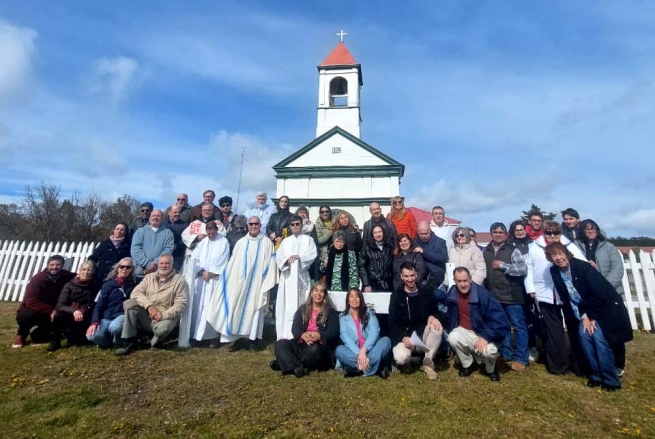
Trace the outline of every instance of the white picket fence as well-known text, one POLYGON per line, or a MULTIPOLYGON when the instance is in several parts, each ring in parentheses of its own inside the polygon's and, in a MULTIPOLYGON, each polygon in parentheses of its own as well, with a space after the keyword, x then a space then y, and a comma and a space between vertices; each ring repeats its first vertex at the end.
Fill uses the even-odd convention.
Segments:
MULTIPOLYGON (((71 262, 70 270, 77 271, 82 262, 91 255, 97 244, 92 242, 86 243, 56 243, 13 241, 0 241, 0 300, 17 302, 22 300, 29 280, 33 275, 42 270, 48 257, 57 253, 71 262)), ((651 255, 640 250, 638 263, 635 254, 630 250, 628 257, 624 262, 623 286, 625 293, 624 299, 633 329, 641 329, 651 331, 655 326, 655 309, 650 305, 655 303, 655 251, 651 255)))

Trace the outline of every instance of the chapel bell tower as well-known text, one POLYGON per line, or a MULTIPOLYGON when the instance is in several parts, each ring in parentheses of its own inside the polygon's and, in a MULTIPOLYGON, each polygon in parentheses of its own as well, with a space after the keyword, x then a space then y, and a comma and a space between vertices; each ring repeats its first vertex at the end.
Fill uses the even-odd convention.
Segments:
POLYGON ((343 42, 343 36, 348 34, 341 31, 338 35, 342 40, 318 67, 319 77, 319 88, 316 137, 320 136, 331 129, 338 126, 356 137, 361 139, 360 94, 360 89, 363 84, 361 68, 343 42))

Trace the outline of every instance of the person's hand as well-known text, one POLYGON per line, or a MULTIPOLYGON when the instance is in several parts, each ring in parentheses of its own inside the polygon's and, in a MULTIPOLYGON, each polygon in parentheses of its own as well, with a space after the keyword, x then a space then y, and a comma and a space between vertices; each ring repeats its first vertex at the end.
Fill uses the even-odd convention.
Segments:
POLYGON ((197 236, 197 240, 200 241, 201 241, 208 235, 204 234, 198 234, 197 236))
POLYGON ((86 332, 86 336, 89 337, 93 336, 97 330, 99 325, 97 324, 99 323, 92 323, 89 327, 86 332))
POLYGON ((442 331, 443 329, 441 324, 438 319, 431 315, 428 319, 427 323, 429 327, 436 331, 442 331))
POLYGON ((153 262, 149 265, 148 265, 144 271, 146 273, 151 273, 157 270, 157 264, 154 262, 153 262))
POLYGON ((289 257, 287 261, 289 265, 290 265, 299 260, 299 256, 295 255, 293 255, 289 257))
POLYGON ((534 292, 530 292, 532 293, 529 293, 532 298, 534 299, 536 297, 536 293, 534 292))
POLYGON ((269 237, 271 240, 275 240, 276 239, 276 235, 274 232, 270 234, 269 237))
POLYGON ((495 269, 501 269, 501 261, 495 260, 492 263, 492 267, 495 269))
POLYGON ((56 310, 53 310, 50 315, 50 321, 53 322, 56 315, 56 310))
POLYGON ((365 348, 362 348, 359 352, 359 353, 357 357, 358 369, 362 371, 366 371, 370 368, 370 364, 369 360, 367 356, 367 352, 365 348))
POLYGON ((366 286, 363 291, 368 293, 372 292, 372 290, 370 286, 366 286))
POLYGON ((203 280, 207 281, 215 277, 215 275, 214 274, 207 271, 204 271, 201 276, 203 280))
POLYGON ((583 328, 583 333, 586 332, 590 334, 588 335, 593 335, 596 329, 596 324, 595 320, 590 320, 586 315, 582 318, 583 328))
POLYGON ((597 264, 596 265, 595 261, 589 261, 590 265, 594 268, 596 268, 597 264))
POLYGON ((75 322, 80 322, 82 321, 84 316, 82 312, 79 310, 75 310, 73 313, 73 317, 75 322))
POLYGON ((275 242, 279 244, 282 240, 282 238, 280 237, 276 237, 274 240, 275 242))
POLYGON ((306 332, 301 335, 301 340, 303 340, 307 345, 311 346, 315 341, 313 338, 313 337, 312 333, 308 332, 306 332))
POLYGON ((423 248, 417 246, 417 247, 414 248, 413 252, 416 253, 423 253, 423 248))
POLYGON ((149 314, 149 316, 151 320, 160 321, 162 316, 158 309, 153 305, 151 305, 147 310, 149 314))
POLYGON ((413 349, 414 346, 412 342, 410 337, 404 337, 402 340, 402 342, 406 348, 411 349, 413 349))
POLYGON ((326 269, 328 265, 328 261, 327 258, 324 262, 324 267, 326 267, 326 269))
POLYGON ((479 336, 475 343, 475 347, 477 352, 484 355, 484 351, 487 346, 488 346, 488 342, 483 338, 479 336))

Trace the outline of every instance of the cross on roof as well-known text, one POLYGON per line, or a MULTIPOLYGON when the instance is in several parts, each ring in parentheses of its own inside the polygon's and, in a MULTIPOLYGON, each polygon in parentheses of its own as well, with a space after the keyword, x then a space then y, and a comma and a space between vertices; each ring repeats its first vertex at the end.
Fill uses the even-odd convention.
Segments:
POLYGON ((343 28, 339 33, 335 34, 340 37, 340 41, 343 42, 343 39, 345 35, 349 35, 343 31, 343 28))

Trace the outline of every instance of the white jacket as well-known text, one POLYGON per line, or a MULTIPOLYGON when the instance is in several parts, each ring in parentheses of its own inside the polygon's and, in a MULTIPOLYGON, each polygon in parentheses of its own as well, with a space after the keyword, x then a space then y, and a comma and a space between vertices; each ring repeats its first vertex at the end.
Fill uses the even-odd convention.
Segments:
POLYGON ((432 219, 429 225, 431 230, 436 236, 441 238, 445 240, 448 251, 453 245, 452 235, 458 226, 454 224, 449 224, 447 220, 445 220, 443 226, 438 226, 432 219))
POLYGON ((485 261, 481 250, 472 241, 460 247, 459 245, 453 245, 449 250, 449 258, 448 263, 454 264, 455 268, 460 267, 464 267, 468 269, 472 276, 472 280, 479 285, 484 285, 484 281, 486 278, 487 270, 485 261))
MULTIPOLYGON (((561 305, 563 304, 555 288, 550 272, 550 268, 553 264, 547 260, 545 251, 546 243, 543 235, 529 245, 528 253, 525 256, 526 263, 528 270, 524 283, 527 294, 536 293, 536 297, 539 302, 561 305)), ((573 245, 570 240, 561 234, 560 241, 573 255, 577 259, 587 261, 584 255, 577 246, 573 245)))

